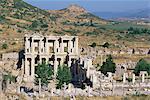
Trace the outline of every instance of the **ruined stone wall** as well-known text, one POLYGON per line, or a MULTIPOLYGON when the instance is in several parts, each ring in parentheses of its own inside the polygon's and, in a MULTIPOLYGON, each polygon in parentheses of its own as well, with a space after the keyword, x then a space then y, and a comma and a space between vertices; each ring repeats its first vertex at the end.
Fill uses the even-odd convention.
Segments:
POLYGON ((2 60, 18 60, 19 58, 19 56, 17 52, 13 52, 9 53, 6 53, 2 54, 2 60))

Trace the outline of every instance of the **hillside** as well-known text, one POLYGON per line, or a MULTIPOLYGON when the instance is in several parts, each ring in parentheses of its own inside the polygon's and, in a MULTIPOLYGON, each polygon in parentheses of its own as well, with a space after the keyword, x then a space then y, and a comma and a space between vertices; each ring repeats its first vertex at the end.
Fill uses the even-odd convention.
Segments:
MULTIPOLYGON (((49 34, 58 35, 78 35, 80 40, 79 41, 79 45, 83 47, 87 46, 93 42, 98 42, 96 43, 101 44, 108 41, 111 42, 116 43, 120 42, 120 46, 122 42, 123 41, 127 41, 133 38, 131 37, 126 37, 126 34, 120 34, 120 32, 126 30, 130 27, 128 24, 126 28, 124 28, 124 24, 116 22, 115 23, 98 17, 92 14, 85 9, 77 5, 71 5, 66 8, 59 10, 53 10, 47 11, 33 6, 21 0, 0 0, 0 49, 0 53, 5 52, 13 51, 17 51, 23 48, 23 38, 25 33, 30 34, 36 32, 49 35, 49 34), (7 49, 2 48, 4 44, 5 44, 9 45, 7 49), (119 26, 123 30, 117 30, 119 26), (121 36, 121 40, 117 38, 121 36)), ((142 40, 139 42, 146 42, 149 40, 149 36, 146 35, 146 39, 145 37, 143 41, 143 36, 134 37, 134 40, 137 41, 142 40)), ((146 28, 148 27, 146 26, 142 26, 142 27, 146 28)))
POLYGON ((62 35, 66 34, 71 35, 83 34, 87 32, 85 31, 93 31, 95 28, 94 24, 101 23, 101 24, 105 24, 108 22, 95 16, 89 13, 83 8, 76 5, 71 5, 67 8, 61 10, 55 11, 46 11, 33 6, 21 0, 0 0, 0 14, 1 12, 0 19, 0 46, 5 43, 5 44, 9 44, 10 51, 15 51, 21 48, 23 37, 25 33, 29 33, 30 34, 35 32, 39 32, 42 34, 53 34, 62 35), (79 28, 79 27, 83 27, 84 28, 79 28))

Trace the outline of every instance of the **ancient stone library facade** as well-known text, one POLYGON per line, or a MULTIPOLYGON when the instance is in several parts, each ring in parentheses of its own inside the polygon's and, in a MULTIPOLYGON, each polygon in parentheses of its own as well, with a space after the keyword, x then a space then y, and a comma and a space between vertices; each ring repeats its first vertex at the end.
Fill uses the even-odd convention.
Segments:
POLYGON ((56 76, 57 70, 59 65, 67 64, 70 67, 73 62, 77 59, 79 58, 78 49, 78 37, 76 36, 45 36, 38 34, 34 34, 30 35, 25 35, 24 42, 25 40, 25 53, 24 73, 24 77, 26 81, 33 81, 33 80, 35 76, 36 67, 37 67, 39 63, 45 62, 49 64, 53 67, 54 72, 54 76, 56 76))

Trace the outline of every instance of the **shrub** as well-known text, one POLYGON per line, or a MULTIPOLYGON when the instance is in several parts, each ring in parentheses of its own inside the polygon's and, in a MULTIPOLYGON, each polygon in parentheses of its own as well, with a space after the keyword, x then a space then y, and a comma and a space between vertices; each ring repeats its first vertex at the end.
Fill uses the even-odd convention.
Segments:
POLYGON ((140 71, 147 71, 149 75, 150 73, 150 64, 146 61, 144 59, 140 59, 135 68, 134 73, 137 75, 139 75, 140 71))
POLYGON ((5 42, 2 46, 2 49, 7 49, 8 47, 8 46, 5 42))
POLYGON ((7 81, 8 79, 12 82, 15 83, 16 81, 16 77, 12 75, 9 73, 8 75, 4 75, 3 77, 4 81, 7 81))
POLYGON ((44 24, 40 27, 43 28, 48 28, 48 25, 46 24, 44 24))
POLYGON ((103 62, 103 66, 102 64, 100 71, 105 75, 107 75, 107 72, 110 72, 115 73, 116 65, 113 61, 113 59, 111 55, 110 54, 106 60, 106 62, 103 62))

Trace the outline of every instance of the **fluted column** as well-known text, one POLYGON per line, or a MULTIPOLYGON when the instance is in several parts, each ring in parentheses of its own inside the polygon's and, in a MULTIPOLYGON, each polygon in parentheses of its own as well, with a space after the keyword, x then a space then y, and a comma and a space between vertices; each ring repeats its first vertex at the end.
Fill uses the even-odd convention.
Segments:
POLYGON ((61 38, 60 49, 62 54, 64 51, 64 47, 63 42, 63 38, 61 38))
POLYGON ((31 53, 34 53, 34 39, 32 37, 31 42, 31 53))
POLYGON ((75 52, 78 56, 78 37, 76 37, 75 40, 75 52))
POLYGON ((42 39, 40 39, 39 44, 39 52, 41 55, 42 51, 41 53, 42 45, 42 39))
POLYGON ((54 63, 54 76, 56 77, 57 74, 58 64, 57 58, 55 56, 54 63))
POLYGON ((0 74, 1 75, 0 78, 0 94, 2 91, 2 82, 3 78, 2 80, 2 74, 0 74))
POLYGON ((99 55, 101 56, 101 65, 100 66, 104 65, 103 64, 103 54, 99 55))
POLYGON ((48 57, 44 58, 47 60, 45 61, 47 65, 48 63, 48 59, 49 61, 48 57))
POLYGON ((145 73, 142 73, 142 83, 144 83, 145 79, 145 73))
POLYGON ((54 52, 57 53, 57 49, 59 44, 58 40, 55 40, 54 43, 54 52))
POLYGON ((25 53, 27 53, 27 48, 29 51, 30 53, 30 45, 29 41, 27 37, 25 37, 25 53))
POLYGON ((72 42, 73 41, 69 40, 68 45, 68 52, 71 53, 72 46, 72 42))
POLYGON ((87 67, 87 78, 90 78, 90 66, 88 65, 88 61, 86 59, 85 64, 86 69, 87 67))
POLYGON ((48 54, 48 39, 46 39, 45 44, 45 53, 48 54))
POLYGON ((39 77, 38 81, 39 79, 39 94, 41 94, 41 79, 39 77))
POLYGON ((43 57, 39 56, 39 61, 40 65, 42 62, 42 58, 43 57))
POLYGON ((28 76, 29 76, 29 61, 28 63, 27 58, 25 58, 25 75, 28 76))
POLYGON ((64 63, 64 58, 62 56, 60 63, 61 67, 64 63))
POLYGON ((126 73, 124 73, 123 76, 123 83, 126 83, 126 73))
POLYGON ((71 67, 71 57, 69 55, 68 67, 71 67))
POLYGON ((132 77, 132 82, 134 85, 135 81, 135 74, 133 72, 132 77))
POLYGON ((35 61, 35 59, 36 58, 32 57, 31 62, 31 74, 32 78, 34 78, 35 72, 35 63, 34 65, 35 61))

